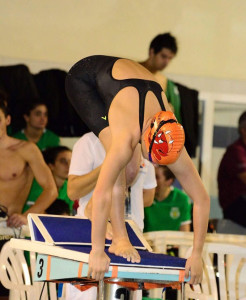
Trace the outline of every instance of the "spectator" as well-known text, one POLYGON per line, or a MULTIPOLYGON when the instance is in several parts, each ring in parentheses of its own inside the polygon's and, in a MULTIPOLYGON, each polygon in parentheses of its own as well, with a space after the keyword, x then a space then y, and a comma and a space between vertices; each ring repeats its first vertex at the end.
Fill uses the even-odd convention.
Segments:
POLYGON ((42 151, 50 147, 54 147, 59 145, 60 141, 59 137, 53 132, 47 129, 46 128, 48 121, 48 111, 47 107, 44 103, 40 101, 36 101, 29 104, 24 114, 24 118, 26 123, 26 127, 20 131, 14 134, 13 137, 24 140, 27 140, 36 143, 40 150, 42 151))
POLYGON ((60 199, 56 199, 46 210, 47 215, 48 214, 54 215, 68 215, 68 217, 71 213, 70 207, 69 206, 64 200, 60 199))
POLYGON ((174 83, 170 80, 165 77, 160 71, 164 70, 169 64, 178 52, 178 48, 176 38, 169 33, 164 33, 158 35, 151 41, 149 49, 149 57, 145 61, 140 63, 151 72, 164 90, 166 95, 169 102, 172 106, 176 117, 181 124, 181 105, 179 93, 178 89, 174 83))
POLYGON ((228 219, 241 225, 246 227, 246 160, 246 110, 241 115, 238 122, 238 129, 240 137, 232 144, 228 147, 221 161, 218 172, 218 178, 219 200, 221 206, 223 210, 224 218, 228 219))
POLYGON ((27 223, 26 215, 30 212, 43 213, 48 206, 53 202, 57 195, 53 178, 49 169, 46 165, 38 148, 32 143, 13 138, 8 136, 6 129, 10 122, 10 117, 7 111, 6 103, 0 100, 0 183, 0 204, 8 208, 8 216, 7 224, 15 228, 27 223), (34 176, 43 189, 35 204, 22 215, 22 210, 28 194, 34 176))
MULTIPOLYGON (((3 102, 8 108, 8 96, 6 92, 4 90, 0 89, 0 101, 4 101, 3 102)), ((10 123, 7 127, 7 135, 11 136, 12 134, 12 128, 10 123)))
MULTIPOLYGON (((70 149, 64 146, 59 146, 55 147, 46 149, 43 153, 44 158, 52 173, 58 192, 58 199, 62 200, 68 204, 70 212, 70 214, 72 213, 73 203, 67 195, 67 180, 70 163, 72 154, 70 149)), ((42 188, 35 179, 34 179, 28 198, 24 207, 23 212, 24 212, 34 204, 39 196, 42 192, 42 188)))
POLYGON ((7 107, 8 101, 8 97, 4 90, 0 89, 0 101, 2 101, 7 107))
MULTIPOLYGON (((6 213, 8 217, 7 225, 11 227, 19 227, 27 223, 27 213, 43 213, 57 196, 55 184, 50 171, 44 161, 39 149, 32 143, 16 139, 8 136, 7 133, 7 127, 10 123, 10 117, 6 105, 7 101, 3 99, 0 99, 0 179, 0 203, 1 217, 5 219, 6 213), (34 176, 43 188, 43 191, 33 206, 22 215, 22 209, 26 200, 29 191, 34 176)), ((4 296, 8 296, 8 291, 0 285, 0 295, 4 296)), ((0 249, 7 240, 6 238, 0 242, 0 249)))
POLYGON ((170 230, 190 231, 191 215, 191 207, 188 196, 180 190, 172 186, 175 179, 174 174, 165 166, 160 166, 156 168, 156 175, 157 185, 155 195, 154 203, 150 207, 146 207, 144 210, 145 215, 144 220, 144 231, 147 232, 151 231, 170 230))

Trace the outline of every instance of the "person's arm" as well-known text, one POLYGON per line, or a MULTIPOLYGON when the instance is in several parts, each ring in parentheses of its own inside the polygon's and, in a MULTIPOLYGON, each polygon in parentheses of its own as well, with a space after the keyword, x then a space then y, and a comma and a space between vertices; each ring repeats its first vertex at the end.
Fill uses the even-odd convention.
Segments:
POLYGON ((89 265, 88 276, 91 276, 97 280, 102 279, 109 266, 109 259, 104 250, 106 227, 107 221, 110 213, 112 202, 112 194, 114 185, 121 172, 130 160, 133 154, 132 145, 127 136, 122 136, 121 140, 112 140, 111 146, 102 165, 101 171, 94 191, 92 200, 93 204, 92 213, 92 248, 89 259, 89 265))
POLYGON ((9 217, 7 221, 7 225, 11 227, 18 227, 27 224, 27 217, 28 213, 44 213, 46 208, 48 208, 52 202, 56 199, 57 195, 58 195, 56 186, 53 177, 49 168, 44 161, 43 157, 40 151, 37 146, 33 143, 27 142, 20 151, 20 154, 30 167, 36 179, 39 184, 43 189, 43 191, 38 198, 33 206, 32 206, 23 214, 14 214, 9 217))
POLYGON ((179 230, 182 231, 189 232, 190 230, 190 223, 181 225, 180 226, 179 230))
POLYGON ((110 149, 106 156, 105 160, 103 163, 99 177, 93 195, 93 205, 92 220, 92 224, 95 230, 92 229, 92 242, 95 249, 99 248, 104 250, 104 243, 106 228, 106 220, 108 219, 111 205, 112 191, 115 183, 120 173, 130 160, 134 150, 131 149, 131 145, 126 142, 120 144, 118 141, 111 145, 110 149), (97 234, 100 230, 104 233, 97 234))
POLYGON ((225 172, 229 172, 231 177, 237 177, 240 181, 246 185, 246 159, 245 152, 244 148, 238 146, 234 146, 234 147, 229 148, 225 154, 230 156, 227 156, 226 163, 222 161, 223 164, 226 168, 225 172), (232 159, 229 160, 229 157, 232 159))
POLYGON ((33 206, 30 207, 23 215, 27 216, 29 212, 30 213, 44 213, 45 211, 58 196, 58 192, 51 172, 44 160, 42 154, 35 144, 31 143, 28 143, 24 152, 23 155, 30 167, 38 184, 42 187, 43 191, 37 199, 33 206))
POLYGON ((192 208, 189 197, 183 192, 182 191, 179 197, 180 197, 180 201, 182 201, 181 216, 181 221, 179 230, 182 231, 188 231, 189 233, 191 226, 191 210, 192 208))
POLYGON ((152 205, 153 203, 155 192, 155 188, 151 188, 153 189, 144 189, 143 192, 144 207, 148 207, 152 205))
POLYGON ((243 173, 240 173, 237 175, 240 180, 246 185, 246 172, 241 172, 243 173))
POLYGON ((84 175, 69 175, 68 178, 68 188, 67 193, 69 197, 71 200, 75 200, 80 198, 88 194, 95 188, 100 171, 101 167, 100 165, 99 167, 84 175))
POLYGON ((77 141, 73 148, 71 162, 69 171, 68 182, 68 195, 70 199, 75 200, 85 196, 91 192, 95 188, 96 184, 100 171, 102 163, 105 157, 105 151, 102 145, 97 137, 91 132, 86 134, 81 138, 77 141))
POLYGON ((144 207, 148 207, 152 205, 154 200, 155 193, 155 189, 157 185, 156 179, 155 170, 154 166, 148 161, 145 158, 144 160, 145 166, 147 169, 147 171, 145 175, 143 186, 143 195, 144 207))
POLYGON ((191 272, 191 277, 190 284, 196 284, 201 281, 202 275, 202 252, 208 225, 208 221, 210 208, 210 200, 208 195, 203 185, 198 173, 193 164, 184 147, 179 158, 174 164, 169 165, 170 170, 174 173, 176 177, 181 184, 185 191, 192 200, 194 204, 193 209, 194 238, 193 245, 193 249, 191 257, 187 260, 186 267, 186 276, 187 278, 190 270, 191 272))

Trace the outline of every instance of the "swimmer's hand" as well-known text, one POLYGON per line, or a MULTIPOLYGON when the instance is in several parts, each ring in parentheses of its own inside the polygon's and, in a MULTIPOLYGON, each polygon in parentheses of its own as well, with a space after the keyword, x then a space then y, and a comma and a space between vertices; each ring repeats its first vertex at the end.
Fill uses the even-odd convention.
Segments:
POLYGON ((187 283, 192 284, 197 284, 201 283, 202 279, 203 271, 203 266, 202 259, 201 255, 192 253, 192 255, 187 259, 185 269, 185 278, 188 278, 189 276, 189 272, 190 270, 190 275, 191 277, 189 282, 187 283))
POLYGON ((139 263, 141 260, 140 256, 137 251, 131 244, 128 238, 122 238, 117 240, 113 239, 113 241, 111 245, 108 250, 111 253, 113 253, 118 256, 124 257, 129 262, 135 263, 139 263))
POLYGON ((108 272, 110 261, 110 259, 103 250, 91 250, 89 257, 89 267, 87 276, 90 278, 97 280, 102 280, 104 277, 105 272, 108 272))
POLYGON ((14 214, 8 217, 7 222, 7 226, 12 227, 13 227, 17 228, 22 226, 23 225, 27 225, 27 217, 21 214, 14 213, 14 214))

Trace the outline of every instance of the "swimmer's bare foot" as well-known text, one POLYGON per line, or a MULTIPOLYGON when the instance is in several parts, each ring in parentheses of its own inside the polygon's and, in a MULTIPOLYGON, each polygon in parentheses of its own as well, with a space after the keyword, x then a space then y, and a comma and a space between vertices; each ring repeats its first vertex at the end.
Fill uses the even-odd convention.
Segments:
POLYGON ((129 238, 122 238, 116 241, 114 239, 111 245, 108 250, 110 253, 114 253, 115 255, 120 256, 126 258, 128 262, 137 263, 139 263, 141 260, 140 256, 135 248, 133 247, 128 239, 129 238))

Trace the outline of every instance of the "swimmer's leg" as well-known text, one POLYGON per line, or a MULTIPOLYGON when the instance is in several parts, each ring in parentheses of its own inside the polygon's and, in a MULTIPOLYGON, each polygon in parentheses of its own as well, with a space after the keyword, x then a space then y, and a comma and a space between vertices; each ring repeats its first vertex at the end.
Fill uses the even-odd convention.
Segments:
POLYGON ((127 187, 131 186, 135 179, 138 174, 140 168, 141 160, 141 146, 139 143, 135 149, 133 156, 129 163, 127 164, 126 169, 126 185, 127 187))
POLYGON ((131 245, 126 229, 124 216, 125 208, 125 188, 126 184, 125 177, 125 170, 122 170, 113 189, 112 202, 111 212, 110 214, 112 226, 113 238, 111 246, 109 248, 109 252, 113 253, 116 255, 121 256, 127 259, 127 261, 136 262, 140 262, 140 257, 136 249, 131 245))

